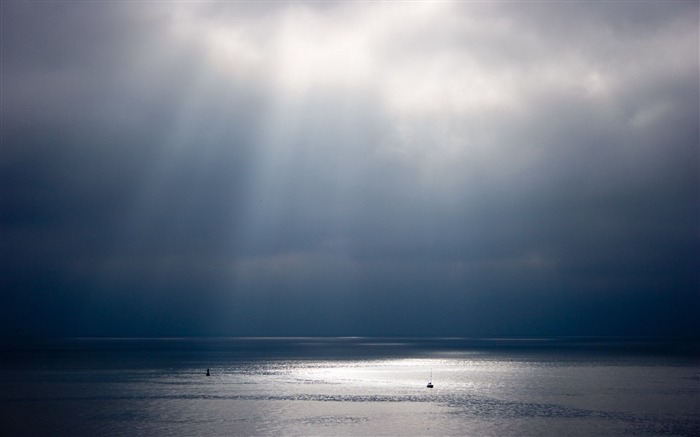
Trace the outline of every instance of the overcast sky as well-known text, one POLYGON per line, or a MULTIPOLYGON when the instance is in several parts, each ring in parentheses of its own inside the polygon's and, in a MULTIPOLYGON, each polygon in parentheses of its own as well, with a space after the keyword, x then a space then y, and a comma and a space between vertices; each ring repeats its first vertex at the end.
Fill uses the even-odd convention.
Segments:
POLYGON ((411 336, 700 335, 699 94, 699 2, 539 2, 2 2, 1 155, 2 278, 0 334, 63 335, 404 335, 411 336))

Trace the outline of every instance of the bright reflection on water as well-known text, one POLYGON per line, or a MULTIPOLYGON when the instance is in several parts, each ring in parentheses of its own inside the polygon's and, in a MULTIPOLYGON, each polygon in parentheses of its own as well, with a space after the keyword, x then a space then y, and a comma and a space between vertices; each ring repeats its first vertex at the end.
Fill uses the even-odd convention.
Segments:
POLYGON ((573 344, 560 341, 552 344, 535 341, 524 344, 467 340, 404 340, 400 342, 360 339, 216 339, 204 340, 74 340, 33 347, 7 347, 3 349, 0 434, 137 435, 697 435, 700 431, 700 370, 694 348, 678 351, 677 345, 664 347, 624 343, 573 344), (436 388, 425 388, 431 376, 436 388))

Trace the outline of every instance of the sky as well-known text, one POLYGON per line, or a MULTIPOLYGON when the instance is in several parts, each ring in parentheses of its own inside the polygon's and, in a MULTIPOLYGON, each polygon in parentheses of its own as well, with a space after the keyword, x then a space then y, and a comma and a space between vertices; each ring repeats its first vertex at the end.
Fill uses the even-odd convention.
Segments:
POLYGON ((158 2, 8 1, 1 2, 1 255, 0 334, 84 336, 453 336, 476 337, 586 336, 700 336, 699 2, 695 1, 515 2, 158 2))

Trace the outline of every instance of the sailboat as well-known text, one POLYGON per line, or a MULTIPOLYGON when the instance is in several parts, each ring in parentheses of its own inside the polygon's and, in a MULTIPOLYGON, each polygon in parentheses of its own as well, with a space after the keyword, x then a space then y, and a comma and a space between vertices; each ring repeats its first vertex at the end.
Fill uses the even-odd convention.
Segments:
POLYGON ((430 380, 427 385, 426 387, 429 388, 433 388, 434 386, 432 382, 432 367, 431 369, 431 373, 430 380))

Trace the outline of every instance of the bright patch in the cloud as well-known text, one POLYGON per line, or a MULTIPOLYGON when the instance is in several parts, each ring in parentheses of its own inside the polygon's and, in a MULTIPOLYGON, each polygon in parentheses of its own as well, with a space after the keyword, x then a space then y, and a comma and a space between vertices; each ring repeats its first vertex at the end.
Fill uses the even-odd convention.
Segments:
POLYGON ((340 20, 336 17, 329 20, 321 14, 307 9, 293 9, 285 15, 271 51, 274 58, 275 77, 282 90, 294 94, 303 93, 313 88, 338 87, 354 87, 364 85, 370 78, 371 59, 372 53, 367 33, 360 22, 340 20))

